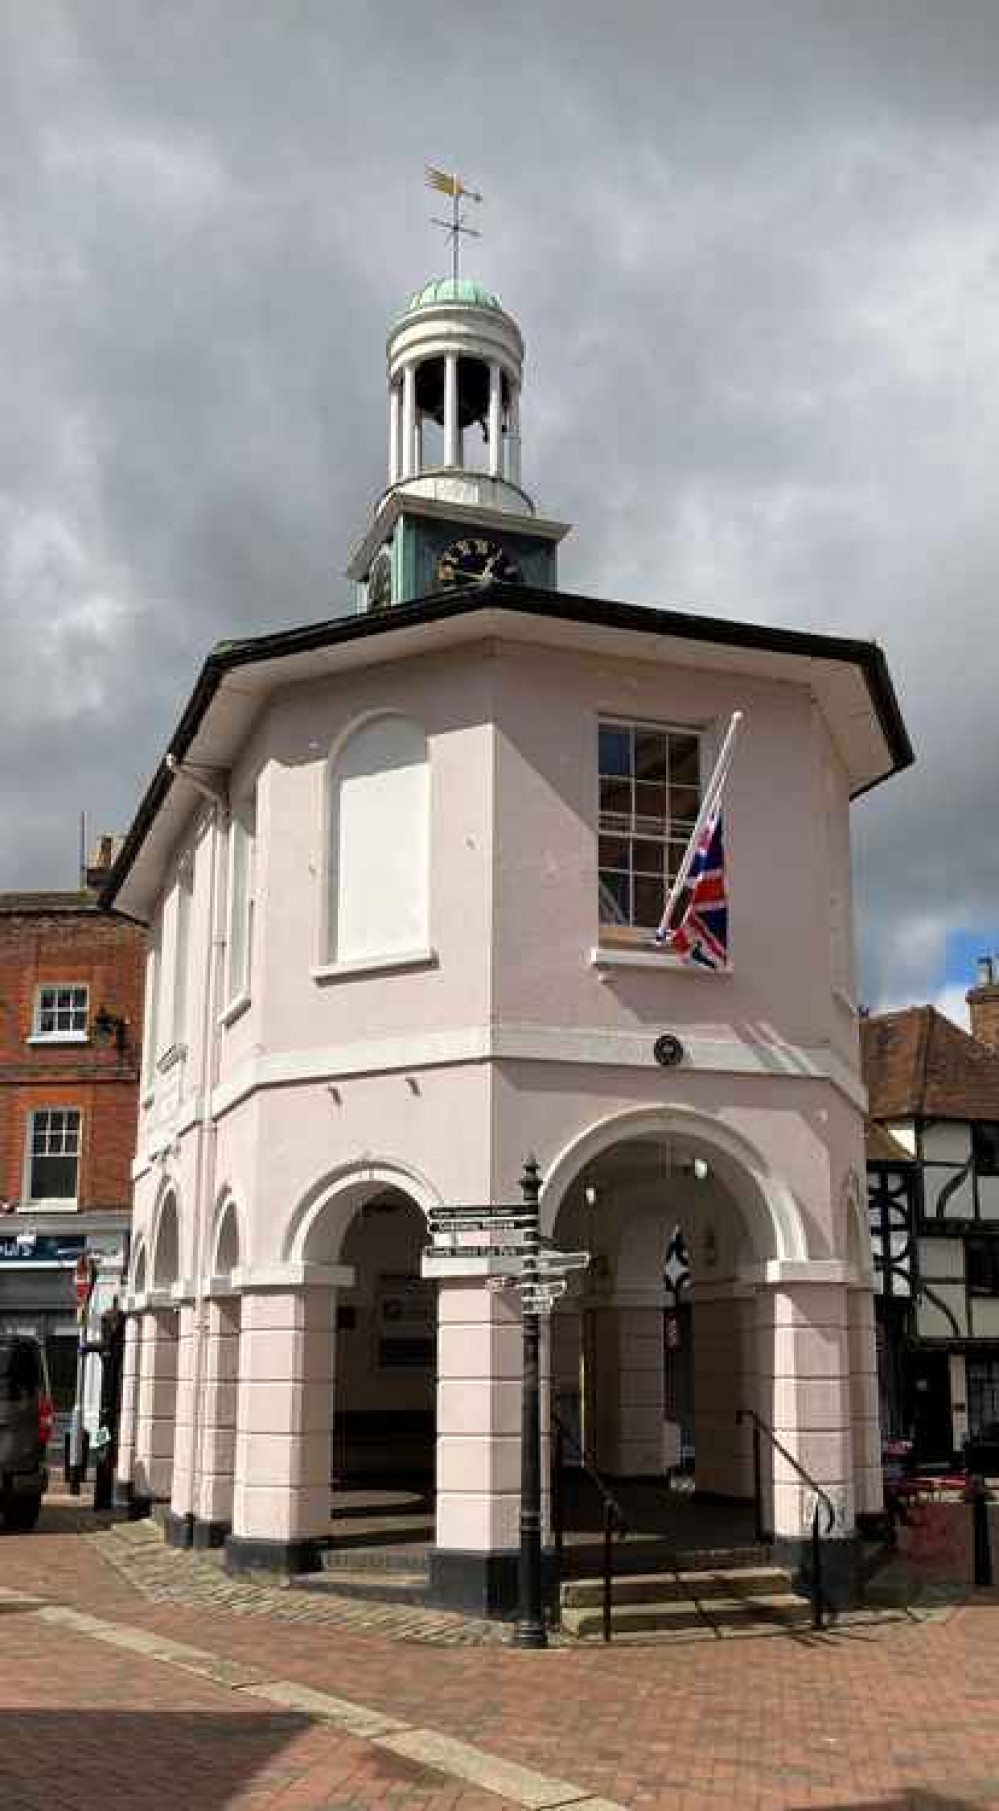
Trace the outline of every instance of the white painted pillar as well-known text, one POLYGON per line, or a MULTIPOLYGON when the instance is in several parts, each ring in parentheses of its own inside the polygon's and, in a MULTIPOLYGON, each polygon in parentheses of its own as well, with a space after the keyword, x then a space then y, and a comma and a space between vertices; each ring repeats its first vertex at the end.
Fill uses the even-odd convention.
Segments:
POLYGON ((460 465, 459 431, 458 424, 458 362, 456 353, 447 353, 445 357, 444 414, 445 465, 453 467, 460 465))
POLYGON ((520 399, 520 385, 514 384, 511 389, 508 417, 507 452, 507 478, 512 484, 520 485, 521 481, 520 399))
POLYGON ((751 1497, 753 1489, 751 1427, 736 1424, 739 1408, 757 1408, 755 1303, 751 1295, 728 1287, 701 1286, 695 1293, 692 1318, 693 1338, 695 1476, 698 1489, 730 1496, 751 1497))
POLYGON ((389 448, 388 479, 390 484, 396 484, 401 476, 400 461, 402 395, 400 384, 393 381, 389 390, 389 448))
MULTIPOLYGON (((837 1514, 833 1538, 854 1534, 855 1502, 847 1289, 840 1284, 798 1283, 759 1288, 757 1300, 759 1411, 788 1450, 833 1500, 837 1514)), ((771 1452, 763 1439, 765 1503, 773 1506, 769 1517, 775 1537, 798 1541, 807 1540, 811 1533, 812 1493, 780 1454, 771 1452)))
POLYGON ((503 457, 501 423, 501 371, 498 363, 492 362, 489 366, 488 448, 489 460, 489 474, 494 477, 502 477, 503 457))
MULTIPOLYGON (((491 1293, 480 1280, 441 1281, 438 1298, 437 1465, 436 1544, 439 1549, 481 1554, 511 1553, 519 1547, 521 1417, 522 1325, 516 1292, 491 1293)), ((543 1521, 547 1525, 549 1469, 548 1465, 550 1328, 543 1319, 540 1355, 541 1393, 543 1521)))
POLYGON ((405 365, 403 372, 402 395, 402 477, 407 478, 413 475, 414 468, 416 411, 415 406, 415 368, 411 365, 405 365))
POLYGON ((195 1345, 197 1337, 195 1304, 191 1302, 181 1305, 177 1314, 176 1375, 173 1458, 170 1492, 170 1508, 174 1516, 182 1517, 192 1513, 194 1500, 194 1449, 193 1434, 195 1418, 195 1345))
POLYGON ((168 1501, 172 1488, 174 1430, 177 1384, 177 1310, 172 1308, 151 1308, 142 1313, 141 1348, 133 1476, 136 1493, 142 1497, 168 1501))
POLYGON ((132 1480, 135 1452, 136 1413, 139 1380, 140 1338, 140 1316, 130 1312, 126 1319, 122 1360, 122 1377, 115 1478, 117 1485, 126 1491, 132 1480))
POLYGON ((423 449, 423 415, 417 412, 414 425, 414 443, 413 464, 414 474, 420 476, 424 468, 423 449))
MULTIPOLYGON (((331 1466, 335 1345, 335 1289, 317 1284, 289 1289, 246 1292, 242 1295, 233 1491, 231 1559, 237 1564, 239 1542, 265 1543, 285 1549, 328 1536, 331 1522, 331 1466)), ((295 1554, 283 1555, 293 1565, 295 1554)))
POLYGON ((232 1520, 239 1369, 241 1307, 238 1295, 209 1300, 197 1486, 194 1505, 196 1543, 199 1523, 211 1531, 212 1545, 232 1520))
POLYGON ((849 1343, 850 1361, 852 1440, 855 1487, 855 1505, 857 1514, 879 1514, 883 1509, 883 1485, 879 1393, 878 1386, 873 1291, 867 1287, 848 1290, 849 1343))

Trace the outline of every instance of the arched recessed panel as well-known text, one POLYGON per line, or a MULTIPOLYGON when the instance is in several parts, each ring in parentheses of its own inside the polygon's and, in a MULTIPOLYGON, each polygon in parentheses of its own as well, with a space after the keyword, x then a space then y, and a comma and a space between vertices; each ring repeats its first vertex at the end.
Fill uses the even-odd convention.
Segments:
POLYGON ((351 735, 332 765, 330 780, 330 886, 328 913, 330 959, 340 964, 420 952, 428 946, 429 822, 429 778, 426 735, 418 723, 389 714, 366 722, 351 735))
POLYGON ((152 1287, 157 1290, 169 1289, 179 1278, 179 1253, 180 1249, 179 1230, 176 1196, 171 1192, 165 1196, 159 1214, 155 1236, 152 1276, 152 1287))
POLYGON ((238 1268, 240 1263, 240 1249, 239 1226, 235 1203, 229 1198, 222 1208, 218 1224, 212 1273, 217 1276, 226 1276, 238 1268))

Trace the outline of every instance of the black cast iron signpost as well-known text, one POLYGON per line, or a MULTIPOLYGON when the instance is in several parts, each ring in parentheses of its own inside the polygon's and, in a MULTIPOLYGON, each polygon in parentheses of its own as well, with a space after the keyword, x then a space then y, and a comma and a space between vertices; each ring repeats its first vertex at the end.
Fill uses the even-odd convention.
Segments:
POLYGON ((540 1373, 540 1322, 567 1288, 567 1272, 589 1265, 588 1252, 562 1252, 541 1242, 539 1215, 541 1176, 536 1158, 528 1157, 521 1180, 522 1207, 433 1208, 428 1215, 432 1257, 460 1263, 477 1257, 501 1261, 504 1273, 487 1276, 486 1286, 494 1290, 517 1289, 521 1300, 523 1345, 522 1376, 519 1608, 514 1634, 515 1646, 540 1649, 547 1645, 542 1586, 542 1483, 540 1373))

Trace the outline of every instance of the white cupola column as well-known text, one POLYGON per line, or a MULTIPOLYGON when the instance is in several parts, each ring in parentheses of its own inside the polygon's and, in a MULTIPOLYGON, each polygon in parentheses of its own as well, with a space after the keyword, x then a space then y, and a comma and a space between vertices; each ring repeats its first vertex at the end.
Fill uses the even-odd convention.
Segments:
POLYGON ((423 471, 423 416, 418 412, 415 417, 414 428, 413 472, 418 477, 423 471))
POLYGON ((444 412, 445 464, 451 468, 461 464, 461 451, 458 421, 458 366, 456 353, 447 353, 445 358, 444 412))
POLYGON ((497 478, 502 477, 501 393, 501 374, 499 364, 491 361, 489 368, 488 450, 489 454, 489 475, 497 478))
POLYGON ((399 384, 394 382, 390 387, 389 396, 389 461, 388 478, 390 484, 396 484, 402 475, 400 457, 402 396, 399 384))
POLYGON ((415 368, 411 365, 405 365, 403 373, 402 404, 402 477, 407 478, 414 476, 415 434, 415 368))
POLYGON ((521 481, 520 403, 520 385, 514 384, 511 388, 508 416, 507 455, 507 477, 510 483, 519 486, 521 481))

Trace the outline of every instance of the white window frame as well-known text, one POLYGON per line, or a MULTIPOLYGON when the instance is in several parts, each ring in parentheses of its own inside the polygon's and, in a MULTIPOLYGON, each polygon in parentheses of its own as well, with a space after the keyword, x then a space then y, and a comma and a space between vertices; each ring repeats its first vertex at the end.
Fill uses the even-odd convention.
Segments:
POLYGON ((193 859, 189 854, 179 861, 177 868, 174 907, 173 978, 171 1009, 171 1049, 179 1053, 186 1051, 189 998, 190 938, 193 904, 193 859))
POLYGON ((226 1006, 220 1018, 227 1026, 249 1006, 251 997, 255 920, 257 803, 255 790, 243 798, 231 811, 228 843, 226 966, 226 1006), (237 864, 240 849, 246 850, 242 901, 237 896, 237 864), (241 932, 241 946, 236 934, 238 928, 241 932), (237 928, 237 913, 242 921, 237 928))
MULTIPOLYGON (((599 945, 603 948, 616 946, 647 951, 656 925, 637 925, 633 922, 617 923, 603 916, 600 889, 600 844, 602 836, 650 842, 662 842, 664 849, 672 842, 679 843, 680 838, 651 833, 643 838, 632 830, 618 831, 603 828, 600 795, 600 734, 604 730, 644 731, 696 741, 698 748, 698 802, 703 801, 706 769, 706 756, 709 733, 702 724, 661 722, 609 712, 599 712, 596 721, 596 854, 597 886, 596 903, 599 945)), ((650 962, 661 965, 671 960, 666 952, 649 953, 650 962)), ((667 898, 666 870, 664 866, 660 915, 667 898)))
MULTIPOLYGON (((36 983, 32 1019, 32 1030, 28 1040, 30 1044, 85 1043, 90 1039, 89 1023, 90 999, 89 984, 78 981, 45 981, 36 983), (46 994, 83 994, 83 1028, 54 1029, 46 1030, 42 1028, 42 996, 46 994)), ((59 1013, 58 1003, 54 1010, 59 1013)))
MULTIPOLYGON (((34 1210, 73 1211, 79 1207, 80 1182, 80 1168, 83 1146, 83 1111, 77 1106, 54 1102, 33 1109, 27 1114, 23 1185, 24 1205, 34 1210), (36 1121, 42 1116, 53 1113, 73 1114, 76 1118, 76 1182, 73 1196, 35 1196, 32 1192, 33 1164, 36 1154, 34 1149, 36 1121)), ((59 1155, 64 1153, 50 1152, 46 1155, 59 1155)))

